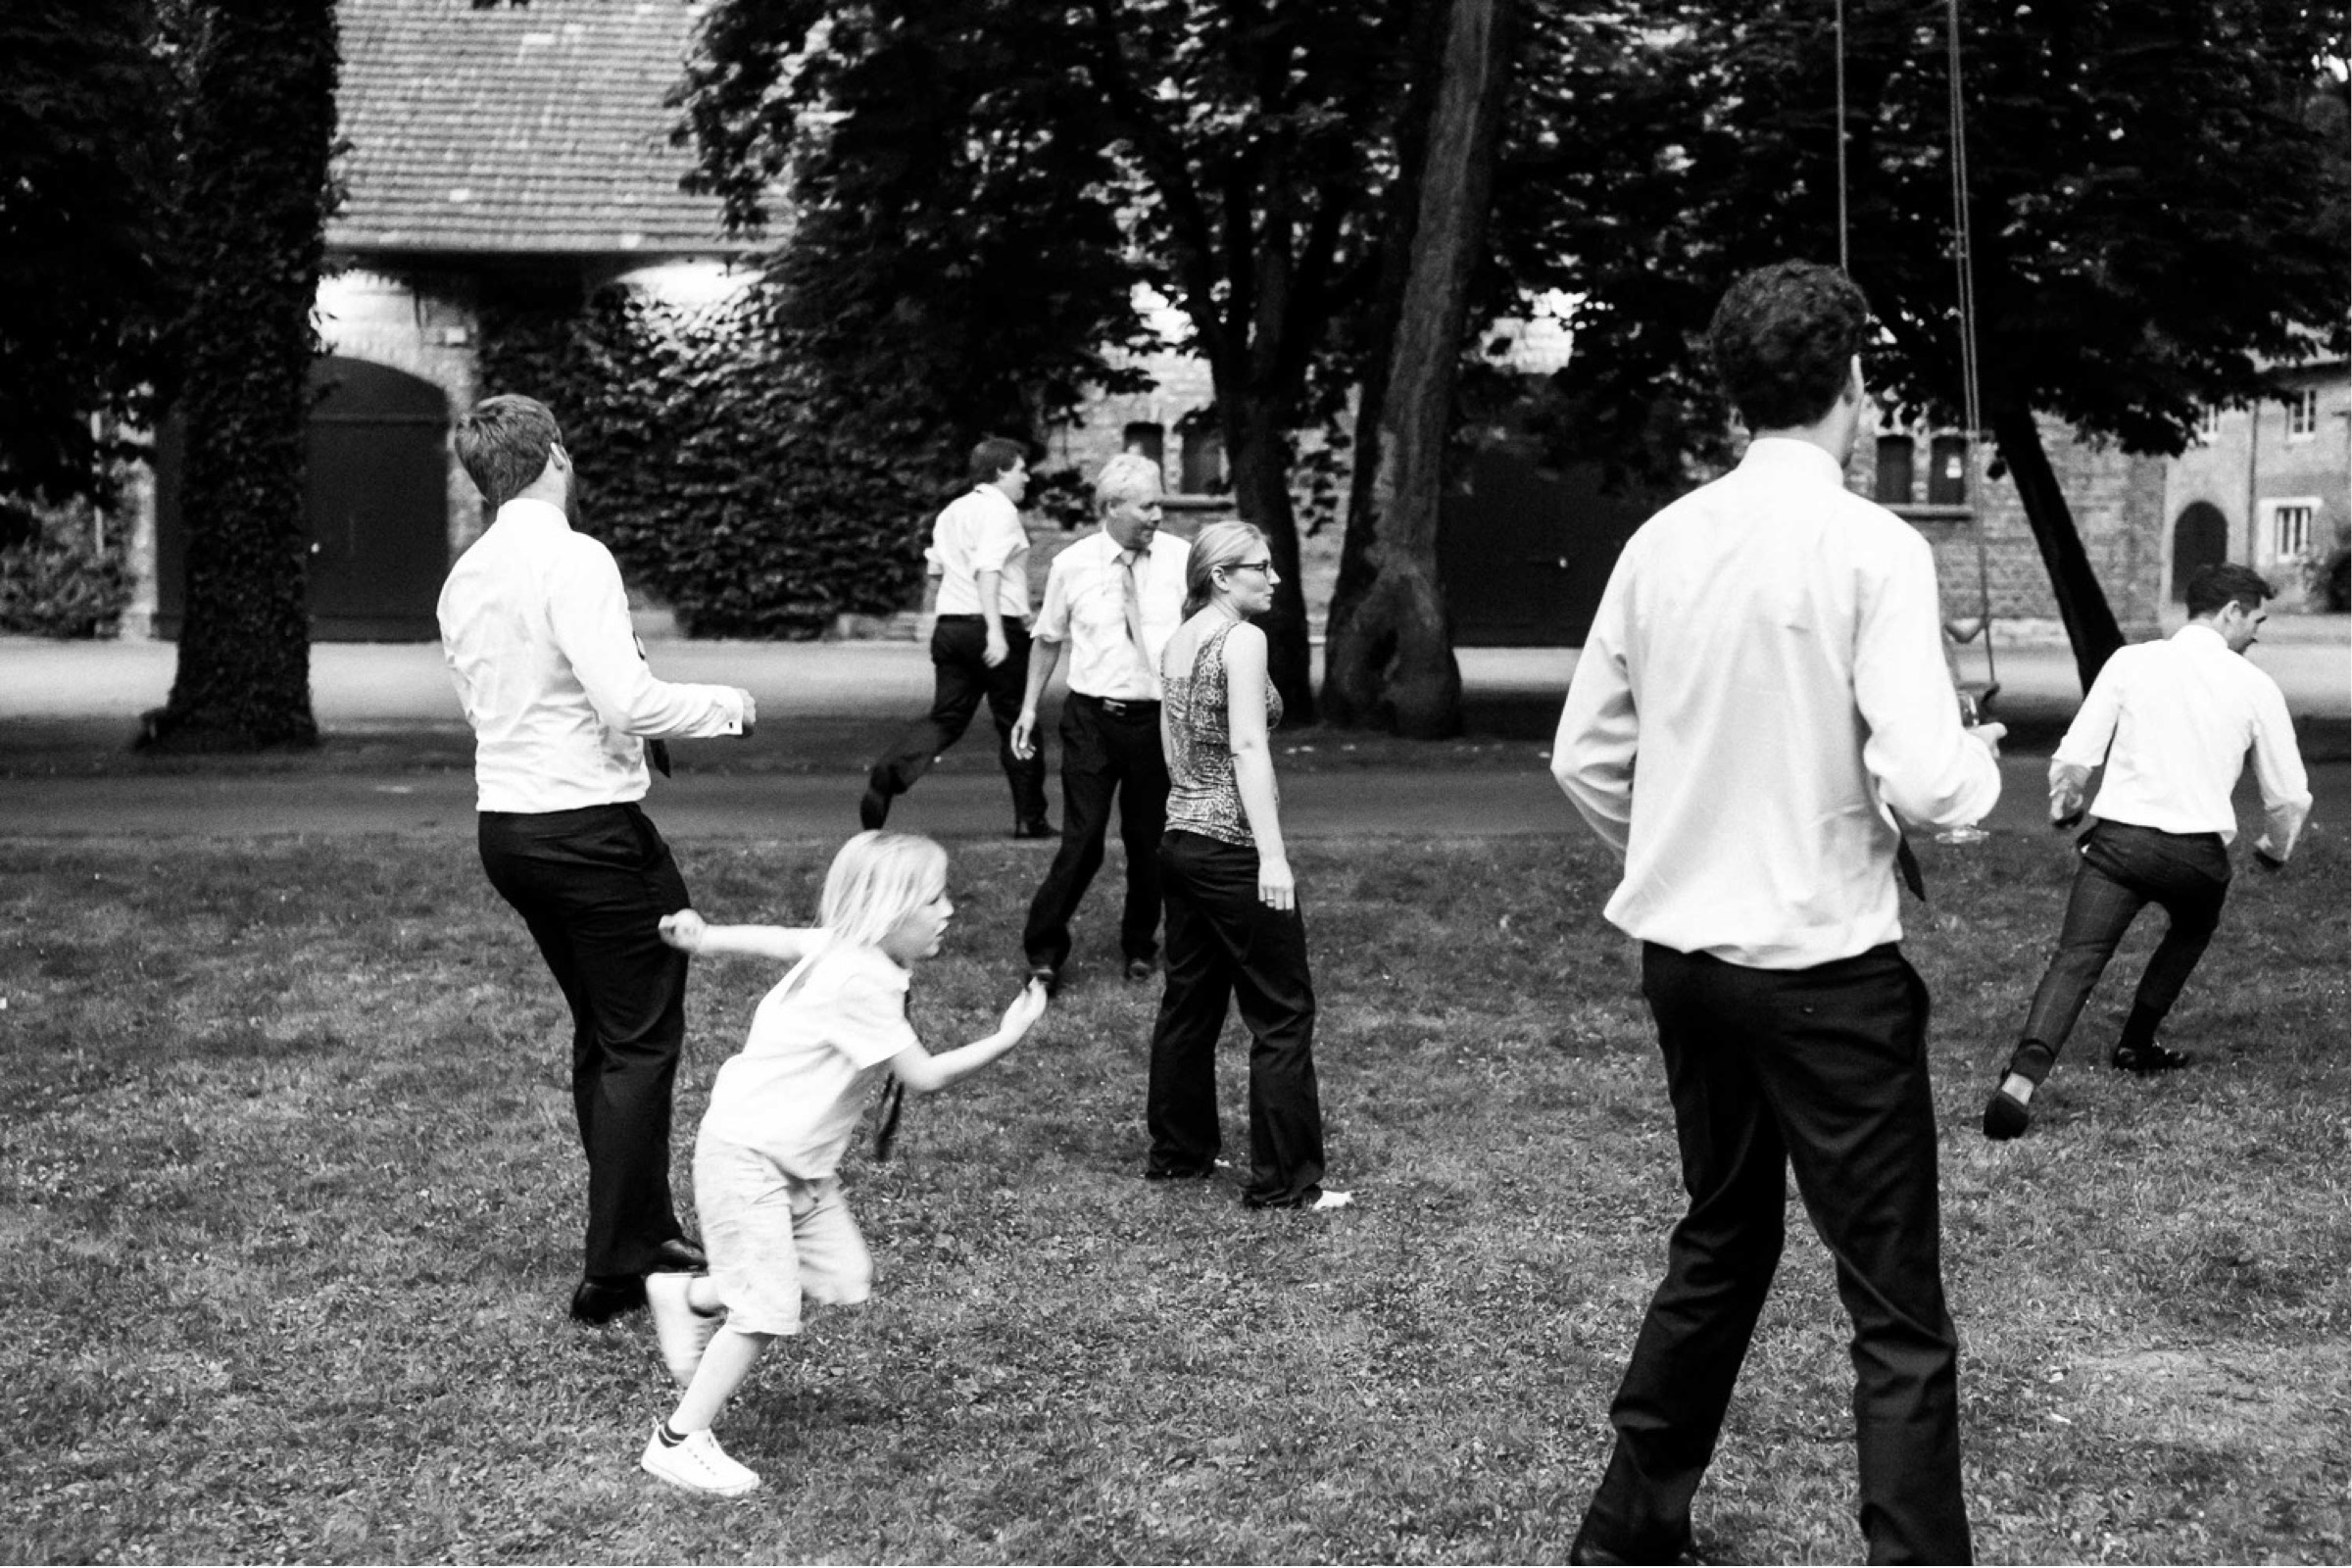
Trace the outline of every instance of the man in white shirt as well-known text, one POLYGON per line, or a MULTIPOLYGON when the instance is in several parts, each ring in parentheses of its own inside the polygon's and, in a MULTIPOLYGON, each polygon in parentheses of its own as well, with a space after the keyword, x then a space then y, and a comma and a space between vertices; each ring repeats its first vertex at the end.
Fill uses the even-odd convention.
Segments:
POLYGON ((2265 828, 2253 847, 2257 864, 2273 871, 2284 865, 2313 802, 2282 694, 2272 677, 2242 657, 2266 618, 2270 584, 2247 566, 2225 563, 2200 569, 2184 587, 2188 622, 2167 640, 2123 649, 2108 659, 2054 757, 2049 773, 2051 819, 2063 829, 2082 819, 2091 769, 2106 764, 2092 826, 2078 845, 2081 858, 2056 951, 2037 988, 2018 1045, 1984 1112, 1984 1136, 2006 1141, 2029 1129, 2033 1094, 2045 1079, 2126 930, 2147 903, 2164 906, 2169 928, 2147 962, 2110 1064, 2141 1075, 2180 1068, 2191 1059, 2154 1040, 2217 928, 2232 871, 2228 847, 2237 834, 2231 795, 2250 753, 2265 806, 2265 828))
POLYGON ((989 437, 973 447, 970 463, 971 489, 945 508, 935 522, 932 562, 939 574, 932 647, 936 694, 931 711, 905 731, 872 767, 858 808, 863 828, 883 828, 895 798, 909 789, 963 733, 984 697, 1000 736, 1000 760, 1013 796, 1015 838, 1042 839, 1054 834, 1047 817, 1043 758, 1016 754, 1009 737, 1020 709, 1030 654, 1027 539, 1018 509, 1029 479, 1023 447, 1018 442, 989 437))
POLYGON ((1842 477, 1866 405, 1859 356, 1870 330, 1864 299, 1836 270, 1790 262, 1741 276, 1722 300, 1709 333, 1716 369, 1754 437, 1739 468, 1661 511, 1633 537, 1614 569, 1574 674, 1553 750, 1555 777, 1595 831, 1626 858, 1606 918, 1642 942, 1642 982, 1664 1058, 1690 1208, 1669 1238, 1667 1262, 1611 1409, 1616 1447, 1569 1551, 1571 1562, 1670 1561, 1691 1549, 1690 1508, 1781 1252, 1788 1170, 1834 1256, 1852 1324, 1861 1523, 1873 1561, 1968 1562, 1971 1546, 1961 1492, 1955 1336, 1941 1284, 1935 1120, 1926 1054, 1927 991, 1898 949, 1897 819, 1950 826, 1983 817, 1998 798, 1997 724, 1965 731, 1940 647, 1937 589, 1929 545, 1896 516, 1845 490, 1842 477))
POLYGON ((503 395, 485 400, 456 425, 456 452, 497 517, 452 568, 437 605, 445 656, 476 741, 478 851, 492 886, 521 915, 566 1000, 573 1020, 572 1093, 589 1180, 583 1276, 570 1304, 574 1318, 599 1323, 642 1303, 647 1272, 702 1267, 702 1250, 683 1238, 668 1185, 672 1083, 682 1044, 686 956, 661 942, 659 919, 692 904, 668 849, 639 805, 651 786, 647 759, 667 772, 662 737, 750 734, 757 712, 750 693, 733 687, 667 684, 653 678, 633 634, 621 578, 607 547, 568 525, 573 467, 551 411, 531 398, 503 395))
POLYGON ((1054 992, 1071 947, 1069 921, 1102 863, 1114 792, 1126 860, 1126 893, 1119 937, 1128 979, 1146 979, 1154 971, 1161 906, 1157 854, 1164 828, 1169 781, 1159 734, 1159 655, 1182 619, 1190 543, 1161 531, 1160 471, 1154 460, 1125 452, 1106 461, 1094 486, 1100 529, 1063 550, 1051 564, 1021 709, 1010 739, 1018 755, 1033 756, 1040 700, 1067 643, 1072 663, 1060 725, 1064 809, 1060 847, 1031 905, 1022 942, 1031 973, 1054 992))

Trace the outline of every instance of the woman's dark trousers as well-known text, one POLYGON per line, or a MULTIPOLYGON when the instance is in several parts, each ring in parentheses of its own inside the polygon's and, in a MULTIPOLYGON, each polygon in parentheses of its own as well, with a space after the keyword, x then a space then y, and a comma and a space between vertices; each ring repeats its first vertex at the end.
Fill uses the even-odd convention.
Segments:
POLYGON ((544 813, 482 812, 477 823, 480 858, 493 887, 522 917, 564 997, 573 1020, 572 1090, 589 1187, 583 1274, 594 1279, 643 1274, 656 1263, 659 1245, 680 1236, 669 1181, 672 1086, 683 1041, 687 956, 662 944, 657 931, 661 916, 691 906, 688 892, 667 847, 640 807, 629 803, 544 813))
POLYGON ((1164 835, 1158 852, 1165 907, 1165 987, 1152 1045, 1148 1111, 1151 1148, 1146 1174, 1155 1178, 1206 1176, 1221 1148, 1216 1105, 1215 1050, 1232 998, 1251 1038, 1250 1068, 1250 1175, 1243 1197, 1251 1206, 1290 1206, 1313 1200, 1324 1172, 1323 1127, 1311 1049, 1315 1008, 1300 912, 1269 908, 1258 897, 1256 851, 1176 829, 1164 835))
POLYGON ((1893 945, 1807 970, 1767 971, 1646 945, 1642 985, 1659 1032, 1690 1207, 1669 1238, 1667 1271, 1643 1319, 1610 1417, 1619 1437, 1585 1524, 1585 1539, 1634 1560, 1666 1560, 1689 1544, 1690 1501, 1706 1466, 1783 1248, 1786 1176, 1791 1168, 1810 1220, 1829 1250, 1850 1320, 1861 1524, 1872 1562, 1968 1562, 1972 1545, 1962 1500, 1954 1332, 1941 1284, 1935 1117, 1925 1050, 1928 1001, 1924 986, 1893 945))

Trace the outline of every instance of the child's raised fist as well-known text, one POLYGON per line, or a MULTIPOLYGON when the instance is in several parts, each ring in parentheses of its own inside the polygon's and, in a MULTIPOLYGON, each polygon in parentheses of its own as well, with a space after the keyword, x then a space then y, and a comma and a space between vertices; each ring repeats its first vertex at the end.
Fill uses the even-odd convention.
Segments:
POLYGON ((699 951, 707 929, 706 922, 697 912, 689 908, 664 916, 660 920, 658 929, 661 937, 669 946, 691 954, 699 951))

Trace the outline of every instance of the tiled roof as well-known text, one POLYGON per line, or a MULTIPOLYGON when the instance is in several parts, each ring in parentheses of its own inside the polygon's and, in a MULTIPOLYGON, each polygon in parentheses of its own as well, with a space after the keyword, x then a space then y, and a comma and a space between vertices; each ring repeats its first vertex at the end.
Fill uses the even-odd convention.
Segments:
POLYGON ((718 201, 679 191, 692 155, 667 139, 679 116, 662 101, 678 79, 702 4, 680 0, 503 0, 477 9, 474 0, 341 0, 340 131, 351 147, 337 166, 349 194, 328 227, 328 245, 346 251, 556 254, 710 254, 743 248, 722 235, 718 201))

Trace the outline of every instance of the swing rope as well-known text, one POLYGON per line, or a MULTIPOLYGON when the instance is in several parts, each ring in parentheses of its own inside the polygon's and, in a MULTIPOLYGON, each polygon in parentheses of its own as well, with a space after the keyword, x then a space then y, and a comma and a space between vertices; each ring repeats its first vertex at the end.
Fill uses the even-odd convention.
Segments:
MULTIPOLYGON (((1982 423, 1968 170, 1959 0, 1946 0, 1948 107, 1955 273, 1962 372, 1962 463, 1970 496, 1980 494, 1976 442, 1982 423)), ((1845 0, 1835 0, 1835 81, 1837 104, 1837 158, 1838 224, 1840 270, 1850 274, 1845 0)), ((1992 634, 1988 550, 1981 517, 1972 517, 1980 602, 1979 634, 1984 638, 1987 700, 1999 690, 1992 634)))

